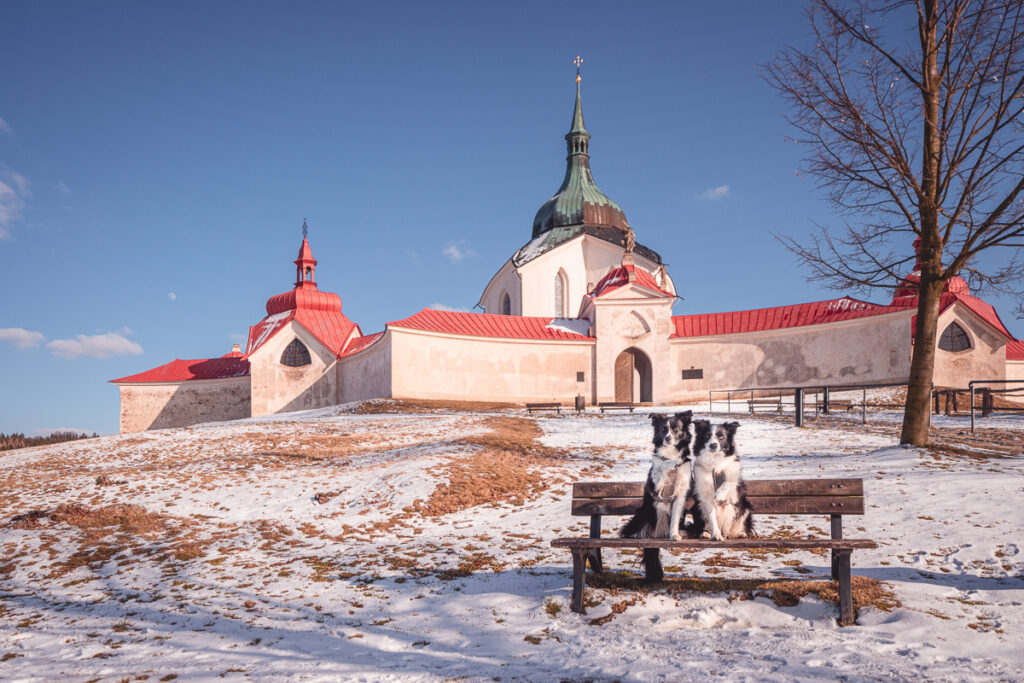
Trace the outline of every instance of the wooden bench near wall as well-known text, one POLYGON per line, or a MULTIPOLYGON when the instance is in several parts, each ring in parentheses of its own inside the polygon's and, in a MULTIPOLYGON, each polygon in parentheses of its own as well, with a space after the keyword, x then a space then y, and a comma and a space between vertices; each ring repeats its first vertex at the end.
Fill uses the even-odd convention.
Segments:
POLYGON ((781 414, 783 405, 781 398, 772 398, 770 399, 748 399, 748 407, 751 414, 753 414, 757 408, 766 408, 773 409, 781 414))
MULTIPOLYGON (((606 515, 624 516, 633 514, 641 507, 644 482, 577 482, 573 484, 572 516, 590 516, 590 536, 586 538, 559 538, 551 542, 552 547, 567 548, 572 553, 573 570, 572 611, 583 613, 583 593, 585 589, 585 567, 588 560, 593 572, 603 572, 601 548, 638 548, 654 555, 654 564, 660 569, 659 550, 728 548, 742 550, 783 549, 806 550, 823 548, 831 550, 831 577, 839 583, 840 625, 853 624, 855 619, 850 579, 852 550, 878 547, 875 542, 867 539, 843 539, 842 515, 864 515, 863 479, 778 479, 773 480, 746 480, 747 492, 755 516, 774 515, 828 515, 831 523, 831 538, 751 538, 716 541, 708 539, 685 539, 678 542, 663 538, 645 539, 601 538, 602 517, 606 515)), ((663 576, 646 576, 649 581, 660 581, 663 576)), ((687 509, 693 506, 693 499, 688 499, 687 509)))
POLYGON ((627 410, 631 413, 634 411, 635 405, 630 402, 600 402, 598 405, 603 414, 606 410, 627 410))
POLYGON ((556 402, 551 402, 547 403, 526 403, 529 415, 536 411, 553 410, 560 414, 561 414, 561 404, 556 402))

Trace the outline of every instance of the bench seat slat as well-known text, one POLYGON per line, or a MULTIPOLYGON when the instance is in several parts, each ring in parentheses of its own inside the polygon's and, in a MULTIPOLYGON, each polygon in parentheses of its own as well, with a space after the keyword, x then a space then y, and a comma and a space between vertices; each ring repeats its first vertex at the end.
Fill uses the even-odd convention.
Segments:
MULTIPOLYGON (((864 515, 864 498, 860 496, 803 496, 777 497, 747 496, 755 515, 775 514, 841 514, 864 515)), ((594 515, 632 515, 641 507, 642 498, 630 497, 628 498, 576 499, 572 500, 572 516, 594 515)), ((691 498, 686 509, 692 506, 691 498)))
POLYGON ((551 541, 551 547, 576 548, 653 548, 678 549, 688 548, 779 549, 804 549, 819 548, 845 550, 878 548, 877 543, 867 539, 838 539, 822 538, 818 539, 796 538, 753 538, 716 541, 708 539, 686 539, 679 541, 661 538, 649 539, 631 539, 609 538, 594 539, 584 538, 561 538, 551 541))
MULTIPOLYGON (((824 495, 833 496, 844 495, 863 496, 863 479, 787 479, 785 480, 746 480, 746 484, 748 495, 761 497, 770 496, 805 496, 824 495)), ((577 482, 573 485, 572 498, 613 498, 642 497, 644 482, 577 482)))

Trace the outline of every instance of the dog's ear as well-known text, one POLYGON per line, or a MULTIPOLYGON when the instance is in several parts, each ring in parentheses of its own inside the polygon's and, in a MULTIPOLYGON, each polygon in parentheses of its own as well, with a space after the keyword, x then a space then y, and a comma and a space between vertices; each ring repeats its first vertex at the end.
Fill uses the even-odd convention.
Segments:
POLYGON ((665 414, 659 413, 650 413, 649 417, 653 425, 657 425, 665 422, 667 418, 665 414))
POLYGON ((722 424, 727 433, 731 436, 735 435, 738 427, 740 426, 738 422, 732 421, 734 422, 729 422, 722 424))
POLYGON ((710 425, 711 423, 707 420, 701 419, 693 420, 692 424, 693 424, 697 432, 708 431, 710 430, 710 425))
POLYGON ((692 422, 693 410, 688 410, 684 411, 675 413, 675 417, 687 423, 692 422))

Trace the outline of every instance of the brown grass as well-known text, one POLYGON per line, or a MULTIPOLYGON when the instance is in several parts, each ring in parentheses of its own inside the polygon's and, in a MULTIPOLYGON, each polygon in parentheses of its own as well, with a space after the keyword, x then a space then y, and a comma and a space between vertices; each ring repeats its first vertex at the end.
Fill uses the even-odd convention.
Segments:
POLYGON ((502 417, 491 417, 483 423, 491 431, 461 439, 458 443, 477 449, 474 453, 453 458, 434 469, 434 473, 444 476, 446 482, 438 486, 428 499, 417 501, 405 511, 428 517, 436 517, 480 505, 502 503, 521 505, 539 495, 548 488, 551 473, 544 474, 543 468, 565 463, 565 455, 560 451, 544 447, 537 442, 542 433, 536 423, 528 418, 502 417))

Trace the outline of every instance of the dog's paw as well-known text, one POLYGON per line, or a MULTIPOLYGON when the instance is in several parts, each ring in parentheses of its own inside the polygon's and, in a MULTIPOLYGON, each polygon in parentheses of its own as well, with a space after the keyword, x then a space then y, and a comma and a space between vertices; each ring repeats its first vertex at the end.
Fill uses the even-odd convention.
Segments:
POLYGON ((709 539, 712 537, 710 532, 709 531, 705 531, 701 533, 701 538, 705 539, 709 539))
POLYGON ((671 533, 671 540, 676 541, 681 541, 682 537, 680 533, 678 531, 671 533))
POLYGON ((724 536, 721 533, 712 535, 712 540, 720 541, 725 540, 724 536))

